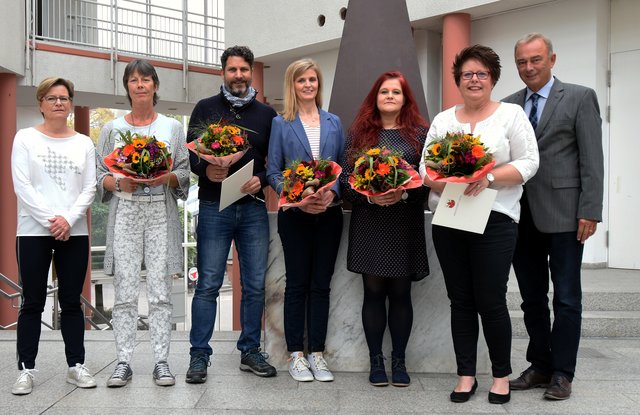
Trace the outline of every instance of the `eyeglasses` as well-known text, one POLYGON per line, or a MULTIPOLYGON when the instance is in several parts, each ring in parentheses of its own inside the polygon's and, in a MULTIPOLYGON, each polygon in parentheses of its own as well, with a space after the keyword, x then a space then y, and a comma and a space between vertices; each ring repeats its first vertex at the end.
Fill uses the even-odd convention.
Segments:
POLYGON ((53 105, 59 100, 61 104, 65 104, 72 100, 69 96, 57 96, 49 95, 51 96, 46 96, 42 99, 51 105, 53 105))
POLYGON ((461 73, 461 78, 465 80, 470 80, 472 79, 474 75, 476 75, 478 80, 485 80, 489 78, 490 72, 488 71, 479 71, 477 72, 467 71, 461 73))

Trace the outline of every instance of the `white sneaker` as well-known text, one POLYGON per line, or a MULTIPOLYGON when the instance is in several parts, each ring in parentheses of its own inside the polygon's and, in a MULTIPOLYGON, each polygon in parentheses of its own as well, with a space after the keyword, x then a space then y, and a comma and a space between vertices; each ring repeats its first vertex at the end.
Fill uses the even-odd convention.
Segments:
POLYGON ((68 383, 73 384, 80 388, 93 388, 97 386, 95 380, 89 371, 84 365, 85 364, 76 363, 75 367, 71 367, 68 369, 67 380, 68 383))
POLYGON ((316 380, 324 382, 329 382, 334 380, 334 376, 328 368, 328 366, 324 358, 322 352, 318 353, 312 353, 307 356, 311 371, 316 380))
POLYGON ((38 370, 34 369, 27 369, 22 362, 23 368, 17 380, 14 384, 12 388, 12 394, 17 395, 24 395, 28 394, 32 392, 33 385, 34 373, 38 370))
POLYGON ((289 372, 293 379, 297 381, 304 382, 313 381, 314 377, 309 368, 310 367, 309 363, 302 352, 293 352, 288 360, 289 362, 289 372))

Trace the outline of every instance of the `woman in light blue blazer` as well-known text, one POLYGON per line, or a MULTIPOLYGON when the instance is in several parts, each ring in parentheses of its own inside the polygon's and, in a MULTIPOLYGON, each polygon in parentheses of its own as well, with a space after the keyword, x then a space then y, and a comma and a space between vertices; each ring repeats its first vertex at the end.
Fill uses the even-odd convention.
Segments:
MULTIPOLYGON (((337 180, 333 188, 322 191, 314 201, 303 207, 280 210, 278 214, 278 231, 283 247, 286 272, 286 283, 284 303, 284 324, 287 347, 290 354, 289 372, 294 379, 300 381, 332 381, 333 377, 323 356, 328 321, 330 286, 342 232, 342 210, 338 202, 340 195, 339 184, 337 180), (306 319, 308 345, 306 358, 304 343, 305 315, 306 319)), ((273 119, 268 154, 267 177, 270 184, 279 195, 282 191, 283 171, 295 161, 306 161, 322 159, 340 162, 344 148, 344 136, 341 121, 338 117, 321 109, 322 75, 316 63, 308 58, 291 63, 285 72, 284 89, 284 112, 273 119)))

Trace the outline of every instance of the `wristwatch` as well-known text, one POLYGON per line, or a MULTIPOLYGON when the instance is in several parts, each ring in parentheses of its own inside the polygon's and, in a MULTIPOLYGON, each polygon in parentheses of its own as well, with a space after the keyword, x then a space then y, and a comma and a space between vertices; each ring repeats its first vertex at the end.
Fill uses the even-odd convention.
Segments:
POLYGON ((407 192, 405 191, 407 190, 403 190, 403 192, 401 196, 401 200, 404 201, 406 201, 407 200, 409 196, 407 192))
POLYGON ((492 173, 488 173, 486 176, 487 179, 489 183, 488 187, 489 187, 494 183, 495 179, 494 175, 492 173))
POLYGON ((121 192, 120 183, 121 178, 119 177, 115 179, 115 189, 113 189, 117 192, 121 192))

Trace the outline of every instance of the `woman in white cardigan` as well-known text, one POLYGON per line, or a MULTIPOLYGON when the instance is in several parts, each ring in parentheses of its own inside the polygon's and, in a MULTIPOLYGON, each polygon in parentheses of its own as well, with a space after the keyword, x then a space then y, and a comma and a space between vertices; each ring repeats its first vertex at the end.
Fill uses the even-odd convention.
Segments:
POLYGON ((107 382, 108 387, 120 387, 126 385, 133 375, 130 363, 135 345, 138 315, 138 300, 141 265, 144 261, 147 272, 146 281, 149 306, 149 324, 154 362, 153 377, 156 384, 163 386, 175 385, 175 379, 169 369, 167 360, 169 352, 172 308, 171 299, 172 275, 182 272, 181 228, 178 215, 177 199, 187 200, 190 171, 183 127, 179 122, 156 112, 154 107, 158 100, 157 92, 159 81, 155 68, 146 60, 134 60, 127 65, 124 72, 123 83, 133 111, 106 124, 102 129, 97 148, 98 196, 102 202, 110 202, 107 233, 107 248, 105 254, 105 274, 114 275, 115 301, 113 311, 113 324, 118 362, 112 375, 107 382), (121 145, 119 133, 127 131, 143 135, 155 136, 157 140, 164 142, 173 159, 173 165, 170 173, 145 183, 110 172, 104 162, 104 157, 121 145))
POLYGON ((16 395, 27 395, 32 391, 36 360, 41 329, 41 317, 45 304, 49 271, 52 260, 57 277, 59 302, 61 309, 61 325, 68 367, 67 381, 82 388, 91 388, 97 385, 85 365, 84 332, 84 317, 80 301, 88 264, 89 242, 86 212, 94 199, 96 190, 95 165, 95 151, 91 138, 76 132, 67 126, 67 119, 73 105, 74 87, 72 82, 58 77, 51 77, 41 81, 36 93, 44 123, 18 131, 13 142, 12 157, 13 182, 18 204, 18 220, 16 244, 19 278, 23 291, 17 329, 17 354, 20 373, 11 391, 16 395))

